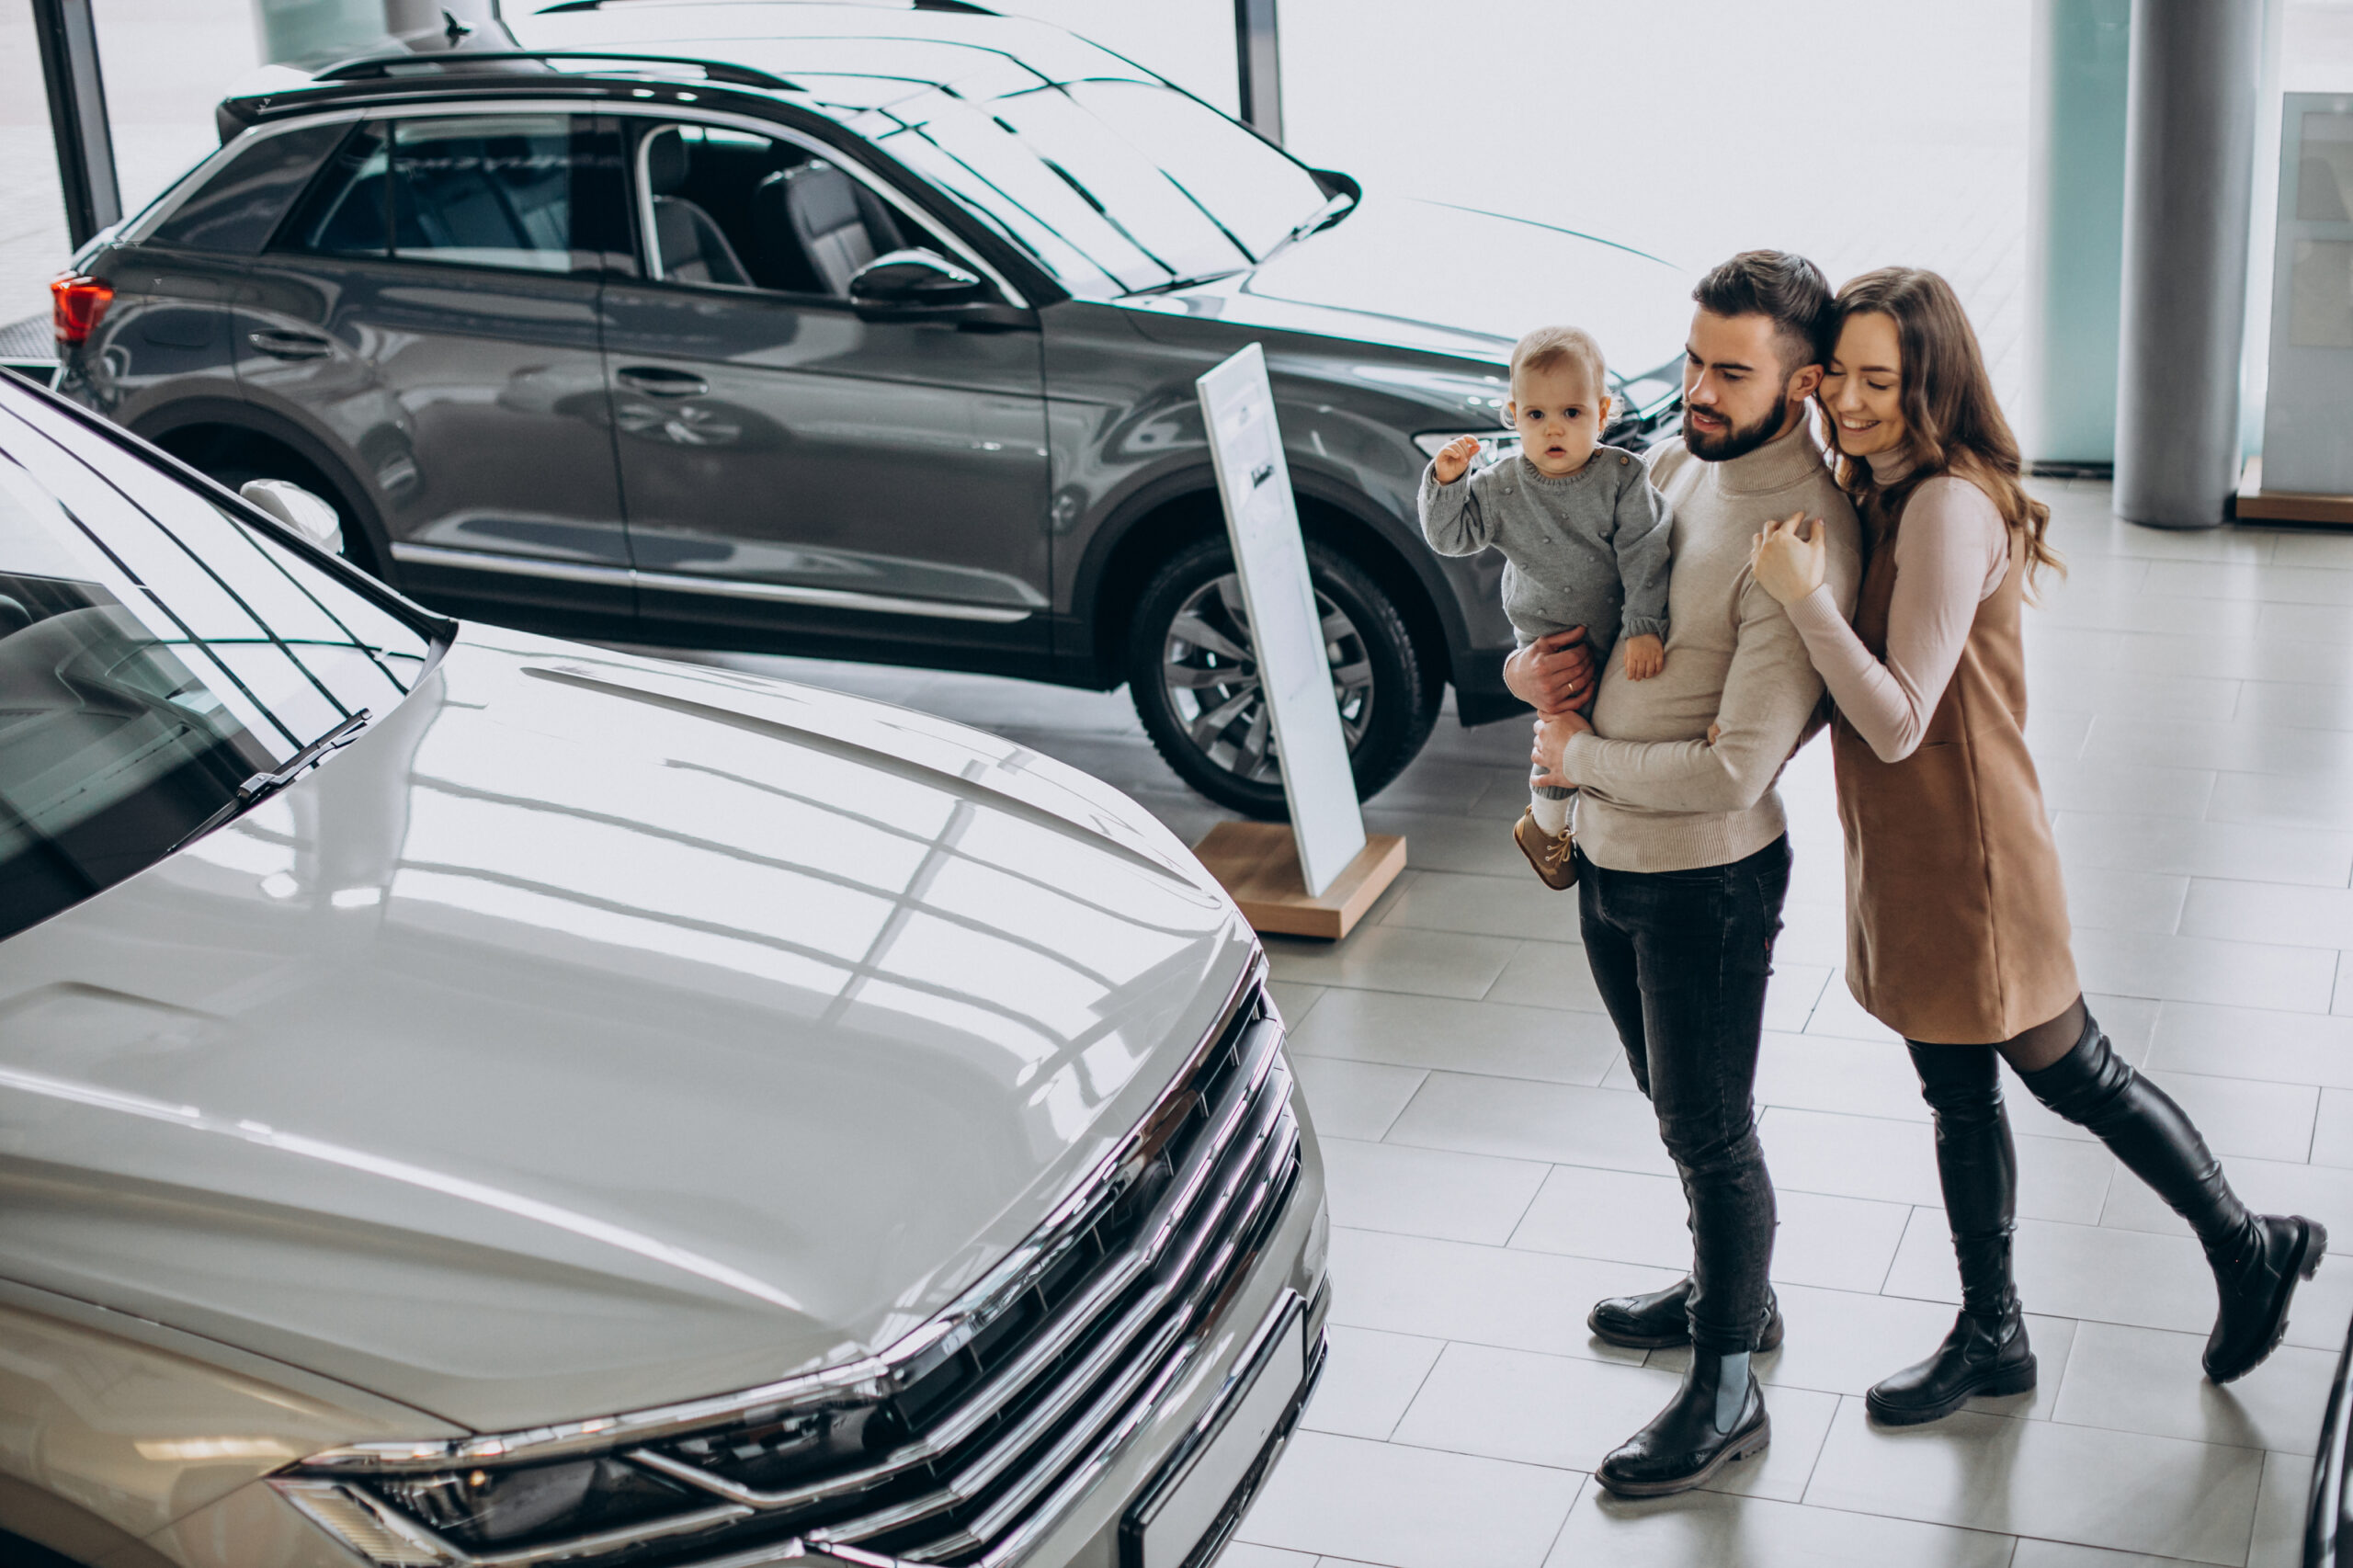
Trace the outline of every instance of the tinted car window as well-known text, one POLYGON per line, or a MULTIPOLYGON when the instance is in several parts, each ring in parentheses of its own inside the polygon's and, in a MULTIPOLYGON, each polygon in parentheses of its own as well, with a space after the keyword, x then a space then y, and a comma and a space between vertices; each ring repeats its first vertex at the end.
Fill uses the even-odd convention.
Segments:
POLYGON ((31 399, 11 395, 0 408, 0 938, 24 928, 143 869, 237 800, 239 786, 364 710, 379 717, 405 697, 431 650, 423 633, 171 476, 31 399))
POLYGON ((936 88, 846 116, 847 123, 962 201, 1033 256, 1074 293, 1100 297, 1241 268, 1263 257, 1327 199, 1304 166, 1199 101, 1158 84, 1108 80, 1049 84, 979 101, 936 88))
POLYGON ((682 123, 650 127, 639 144, 636 176, 643 187, 654 275, 669 280, 842 297, 858 267, 909 243, 895 215, 862 184, 839 168, 793 143, 734 129, 682 123))
POLYGON ((259 138, 244 147, 159 224, 149 238, 162 244, 240 255, 257 254, 326 154, 345 138, 349 127, 335 123, 306 125, 259 138))
POLYGON ((628 243, 616 134, 586 118, 558 114, 439 118, 361 126, 337 151, 290 222, 284 244, 290 248, 331 255, 389 256, 425 263, 566 272, 622 264, 628 243))

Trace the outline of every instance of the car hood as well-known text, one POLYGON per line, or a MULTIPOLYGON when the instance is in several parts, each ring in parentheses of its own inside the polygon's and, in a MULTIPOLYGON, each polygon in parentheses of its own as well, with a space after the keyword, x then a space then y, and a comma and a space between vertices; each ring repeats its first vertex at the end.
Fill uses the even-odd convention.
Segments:
POLYGON ((1615 377, 1635 379, 1664 368, 1667 377, 1636 400, 1644 407, 1680 386, 1677 370, 1689 320, 1688 278, 1679 268, 1639 251, 1544 224, 1432 201, 1369 195, 1336 223, 1284 249, 1253 270, 1184 290, 1121 301, 1152 311, 1211 317, 1249 328, 1312 333, 1504 364, 1517 337, 1546 322, 1580 325, 1596 335, 1615 377))
POLYGON ((490 631, 470 631, 408 699, 306 779, 155 866, 9 941, 0 971, 0 1273, 336 1377, 476 1430, 507 1430, 734 1390, 881 1347, 933 1314, 1020 1237, 1148 1108, 1250 964, 1256 942, 1181 844, 1111 790, 1011 743, 918 714, 815 689, 490 631))

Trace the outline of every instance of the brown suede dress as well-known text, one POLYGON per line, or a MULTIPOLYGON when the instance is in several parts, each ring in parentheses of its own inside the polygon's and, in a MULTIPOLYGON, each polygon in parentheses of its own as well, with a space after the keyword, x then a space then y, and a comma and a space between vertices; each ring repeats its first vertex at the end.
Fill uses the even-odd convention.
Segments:
MULTIPOLYGON (((2059 1016, 2079 996, 2061 866, 2022 727, 2028 711, 2020 624, 2027 562, 2025 536, 2012 532, 2008 567, 1997 587, 1980 603, 1960 660, 1915 751, 1899 762, 1886 764, 1842 715, 1832 725, 1836 790, 1846 846, 1849 987, 1864 1009, 1910 1040, 1931 1043, 1996 1043, 2059 1016)), ((1875 658, 1886 655, 1889 609, 1896 575, 1893 529, 1875 544, 1859 597, 1854 631, 1875 658)))

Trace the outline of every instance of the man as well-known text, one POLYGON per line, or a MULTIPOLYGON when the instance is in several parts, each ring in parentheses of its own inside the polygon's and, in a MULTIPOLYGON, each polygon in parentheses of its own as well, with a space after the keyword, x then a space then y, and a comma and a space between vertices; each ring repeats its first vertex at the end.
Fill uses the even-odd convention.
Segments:
MULTIPOLYGON (((1599 1302, 1588 1322, 1599 1338, 1631 1346, 1693 1346, 1683 1384, 1663 1413, 1602 1462, 1597 1478, 1618 1494, 1644 1497, 1688 1490, 1768 1444, 1770 1427, 1748 1355, 1779 1345, 1781 1326, 1767 1284, 1774 1222, 1773 1196, 1755 1131, 1752 1096, 1770 956, 1789 879, 1790 855, 1775 778, 1809 728, 1824 687, 1791 622, 1748 572, 1752 540, 1768 520, 1802 510, 1827 528, 1830 588, 1842 612, 1851 613, 1860 574, 1859 526, 1806 426, 1806 403, 1823 376, 1833 297, 1817 267, 1786 252, 1745 252, 1700 281, 1686 358, 1684 436, 1650 454, 1651 472, 1673 512, 1668 644, 1664 672, 1634 683, 1616 660, 1603 676, 1590 722, 1559 726, 1543 762, 1581 792, 1574 823, 1583 943, 1597 983, 1685 1186, 1694 1247, 1692 1275, 1666 1291, 1599 1302)), ((1542 711, 1567 708, 1586 662, 1547 640, 1512 655, 1506 683, 1542 711)))

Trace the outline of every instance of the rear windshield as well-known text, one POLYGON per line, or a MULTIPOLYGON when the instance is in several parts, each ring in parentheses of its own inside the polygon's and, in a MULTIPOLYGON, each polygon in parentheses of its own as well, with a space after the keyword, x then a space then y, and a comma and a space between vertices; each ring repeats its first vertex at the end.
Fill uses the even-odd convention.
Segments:
POLYGON ((234 801, 241 786, 363 710, 380 718, 408 693, 431 651, 426 635, 178 480, 24 394, 0 397, 0 938, 14 934, 151 865, 234 801))

